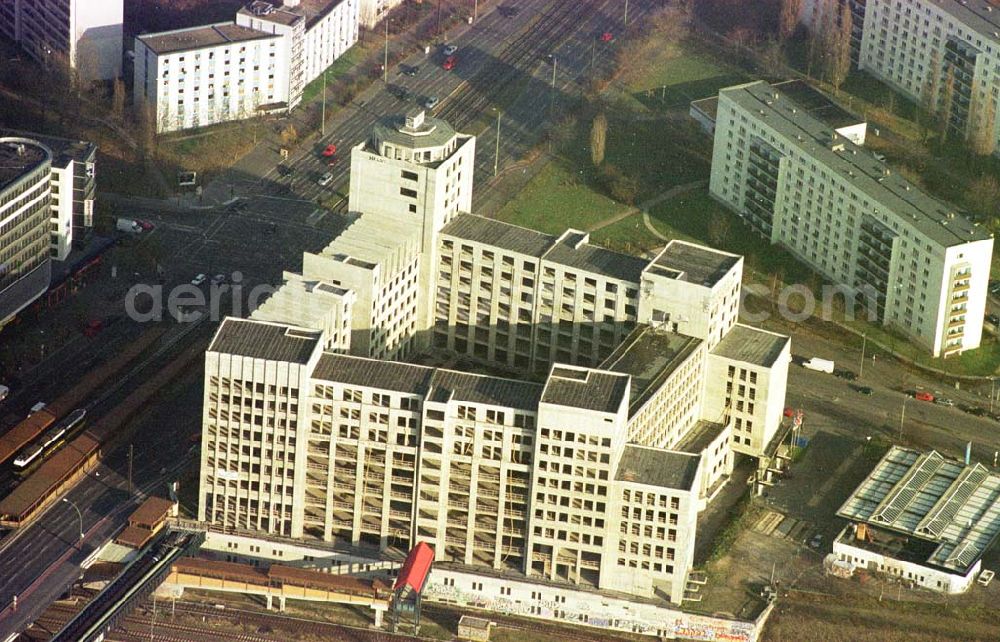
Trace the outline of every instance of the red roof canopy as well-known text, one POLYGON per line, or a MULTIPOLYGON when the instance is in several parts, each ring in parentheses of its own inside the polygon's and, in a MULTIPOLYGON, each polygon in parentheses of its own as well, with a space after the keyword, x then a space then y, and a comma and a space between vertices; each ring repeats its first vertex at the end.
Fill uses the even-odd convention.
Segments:
POLYGON ((409 553, 401 569, 394 586, 394 591, 398 591, 405 586, 409 586, 418 593, 422 590, 434 559, 434 549, 425 542, 419 542, 409 553))

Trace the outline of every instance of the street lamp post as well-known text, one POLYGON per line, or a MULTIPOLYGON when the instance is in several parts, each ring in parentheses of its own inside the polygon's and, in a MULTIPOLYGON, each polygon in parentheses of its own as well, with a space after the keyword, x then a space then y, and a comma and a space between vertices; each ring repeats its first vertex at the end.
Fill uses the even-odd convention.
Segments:
POLYGON ((495 178, 498 173, 499 154, 500 140, 500 131, 501 115, 502 113, 499 109, 497 112, 497 128, 495 154, 494 173, 495 178))
POLYGON ((901 442, 902 436, 904 423, 905 413, 906 404, 909 398, 908 396, 904 396, 903 402, 901 410, 899 430, 899 438, 901 442))
POLYGON ((474 24, 477 20, 478 14, 478 0, 474 0, 474 7, 473 20, 474 24))
POLYGON ((82 513, 81 512, 75 503, 64 497, 62 501, 69 504, 77 513, 79 520, 79 541, 81 545, 84 538, 83 523, 82 513))
POLYGON ((863 371, 865 358, 866 338, 866 332, 863 336, 863 343, 862 347, 860 363, 859 372, 859 380, 863 375, 863 371))
POLYGON ((995 377, 990 377, 991 383, 990 406, 990 412, 992 415, 994 402, 995 394, 995 377))
POLYGON ((385 39, 384 52, 383 75, 383 80, 387 85, 388 57, 388 47, 389 43, 388 38, 388 33, 389 19, 387 16, 384 20, 385 24, 385 39))
POLYGON ((625 0, 624 11, 623 27, 627 27, 628 19, 628 0, 625 0))

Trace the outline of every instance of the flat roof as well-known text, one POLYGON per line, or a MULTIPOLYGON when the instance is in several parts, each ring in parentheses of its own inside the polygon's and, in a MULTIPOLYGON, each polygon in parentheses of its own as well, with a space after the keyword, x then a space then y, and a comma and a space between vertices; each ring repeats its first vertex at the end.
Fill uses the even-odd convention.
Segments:
POLYGON ((575 230, 568 230, 558 237, 507 223, 470 214, 461 214, 443 228, 442 234, 493 246, 553 263, 637 284, 648 261, 636 256, 616 252, 588 243, 588 233, 575 230))
POLYGON ((137 549, 141 548, 153 537, 153 532, 147 529, 137 526, 128 526, 115 537, 113 541, 119 545, 126 546, 137 549))
POLYGON ((442 229, 441 236, 452 236, 462 239, 494 246, 507 251, 540 259, 555 237, 534 230, 471 214, 459 214, 442 229))
POLYGON ((468 135, 458 134, 450 124, 444 120, 424 115, 418 127, 407 127, 407 115, 381 118, 373 127, 373 136, 375 140, 410 149, 418 149, 436 147, 442 147, 457 136, 468 139, 468 135))
POLYGON ((712 350, 712 354, 726 358, 768 368, 772 366, 790 341, 790 337, 740 324, 736 324, 730 330, 712 350))
POLYGON ((95 157, 97 148, 95 144, 90 142, 10 129, 0 129, 0 136, 22 137, 38 141, 47 147, 53 154, 52 165, 59 167, 65 167, 69 161, 84 162, 92 162, 95 157))
POLYGON ((628 444, 624 448, 616 473, 616 480, 685 491, 691 490, 695 479, 700 461, 700 457, 696 455, 628 444))
POLYGON ((707 287, 713 287, 741 261, 741 256, 676 239, 671 241, 649 265, 649 269, 662 276, 707 287))
MULTIPOLYGON (((848 111, 834 102, 827 96, 804 80, 797 79, 778 82, 771 85, 782 91, 814 116, 834 129, 838 129, 866 123, 865 119, 848 111)), ((691 105, 705 114, 714 122, 717 116, 718 100, 718 94, 704 98, 692 101, 691 105)))
POLYGON ((566 230, 543 256, 543 260, 596 273, 601 275, 635 283, 639 282, 643 271, 649 262, 639 257, 617 252, 601 247, 589 244, 589 235, 575 230, 566 230))
POLYGON ((963 574, 978 561, 995 540, 1000 528, 1000 478, 978 463, 967 465, 957 460, 947 459, 934 450, 926 453, 894 445, 838 510, 837 515, 854 522, 862 522, 937 544, 925 563, 963 574))
POLYGON ((264 39, 278 38, 281 36, 238 25, 234 22, 227 22, 136 36, 151 50, 158 55, 182 52, 216 46, 223 46, 229 44, 264 39))
POLYGON ((699 420, 674 450, 699 455, 724 432, 728 428, 725 424, 704 420, 699 420))
POLYGON ((632 379, 630 398, 630 415, 635 414, 662 384, 703 342, 699 339, 680 334, 652 328, 647 325, 640 325, 633 330, 600 366, 601 369, 630 375, 632 379))
POLYGON ((896 219, 943 246, 951 246, 992 238, 991 234, 984 228, 974 223, 956 206, 933 197, 891 170, 870 152, 835 132, 773 86, 762 80, 751 83, 724 88, 720 92, 761 122, 781 133, 791 145, 797 146, 807 157, 828 168, 834 173, 866 194, 872 200, 888 210, 896 219))
POLYGON ((934 4, 938 5, 954 17, 997 45, 1000 41, 1000 37, 996 35, 1000 30, 1000 17, 998 9, 998 3, 988 0, 934 0, 934 4))
POLYGON ((437 369, 431 380, 431 398, 435 401, 445 401, 449 399, 466 402, 509 407, 535 412, 543 389, 542 384, 499 377, 466 373, 449 370, 437 369))
POLYGON ((547 403, 606 413, 616 413, 624 398, 629 381, 628 375, 592 369, 569 366, 560 364, 552 367, 544 387, 540 401, 547 403))
POLYGON ((207 351, 267 360, 290 362, 306 364, 320 343, 322 332, 280 324, 246 319, 226 318, 220 326, 207 351))
POLYGON ((0 191, 53 158, 50 152, 45 146, 26 138, 15 137, 0 138, 0 191))

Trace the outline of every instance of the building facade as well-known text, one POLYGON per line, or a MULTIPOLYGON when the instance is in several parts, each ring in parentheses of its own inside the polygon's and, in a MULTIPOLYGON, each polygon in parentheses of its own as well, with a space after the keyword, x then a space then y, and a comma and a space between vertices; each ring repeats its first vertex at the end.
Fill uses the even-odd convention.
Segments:
POLYGON ((993 242, 992 235, 951 205, 933 198, 895 173, 872 154, 829 129, 767 83, 757 82, 728 88, 720 91, 710 186, 711 195, 740 214, 755 231, 784 247, 832 282, 840 284, 848 300, 861 302, 880 321, 901 331, 936 356, 949 356, 980 346, 993 242))
POLYGON ((301 101, 304 88, 358 40, 358 0, 311 0, 303 1, 253 0, 238 11, 233 22, 141 35, 135 40, 134 101, 136 106, 156 119, 157 133, 174 131, 294 109, 301 101))
MULTIPOLYGON (((997 6, 988 0, 849 0, 853 23, 852 43, 853 59, 858 68, 866 71, 945 120, 949 129, 961 137, 988 136, 993 152, 1000 137, 1000 115, 996 106, 1000 93, 1000 18, 997 6)), ((837 4, 838 0, 806 0, 802 20, 815 29, 822 21, 823 6, 837 4)))
POLYGON ((31 139, 16 137, 2 137, 0 141, 0 326, 6 323, 45 292, 49 285, 51 273, 50 238, 52 153, 47 147, 31 139))
POLYGON ((82 82, 117 79, 121 74, 123 29, 123 0, 0 0, 0 34, 19 43, 28 54, 42 63, 67 64, 82 82))
POLYGON ((350 225, 321 252, 304 254, 302 274, 287 273, 284 285, 246 320, 225 319, 207 352, 198 519, 217 525, 386 550, 430 543, 441 560, 539 579, 682 601, 689 590, 698 515, 732 475, 734 451, 758 457, 779 432, 789 351, 789 338, 736 324, 743 257, 675 240, 650 261, 589 245, 586 233, 570 230, 557 238, 466 213, 471 201, 474 138, 456 133, 445 122, 415 113, 377 125, 370 140, 352 150, 350 225), (511 372, 510 378, 400 362, 426 353, 461 358, 511 372), (711 380, 712 368, 727 372, 711 380))
POLYGON ((362 26, 369 29, 373 28, 386 17, 391 10, 403 3, 403 0, 360 0, 359 21, 362 26))

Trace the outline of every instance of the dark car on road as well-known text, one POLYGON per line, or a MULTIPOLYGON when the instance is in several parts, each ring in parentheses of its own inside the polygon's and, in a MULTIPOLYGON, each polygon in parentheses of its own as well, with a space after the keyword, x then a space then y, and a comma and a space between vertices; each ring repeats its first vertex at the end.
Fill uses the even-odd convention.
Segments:
POLYGON ((406 76, 411 77, 416 76, 420 68, 417 66, 401 65, 401 73, 406 76))
POLYGON ((987 322, 995 326, 996 327, 1000 327, 1000 317, 996 314, 990 314, 985 317, 987 322))
POLYGON ((855 391, 864 396, 873 396, 874 392, 872 388, 867 386, 855 386, 854 389, 855 391))
POLYGON ((285 177, 289 176, 293 173, 293 169, 289 166, 284 164, 279 164, 277 167, 277 172, 280 176, 285 177))
POLYGON ((389 93, 399 100, 404 101, 408 100, 412 97, 412 93, 404 87, 397 85, 390 85, 388 88, 389 93))

